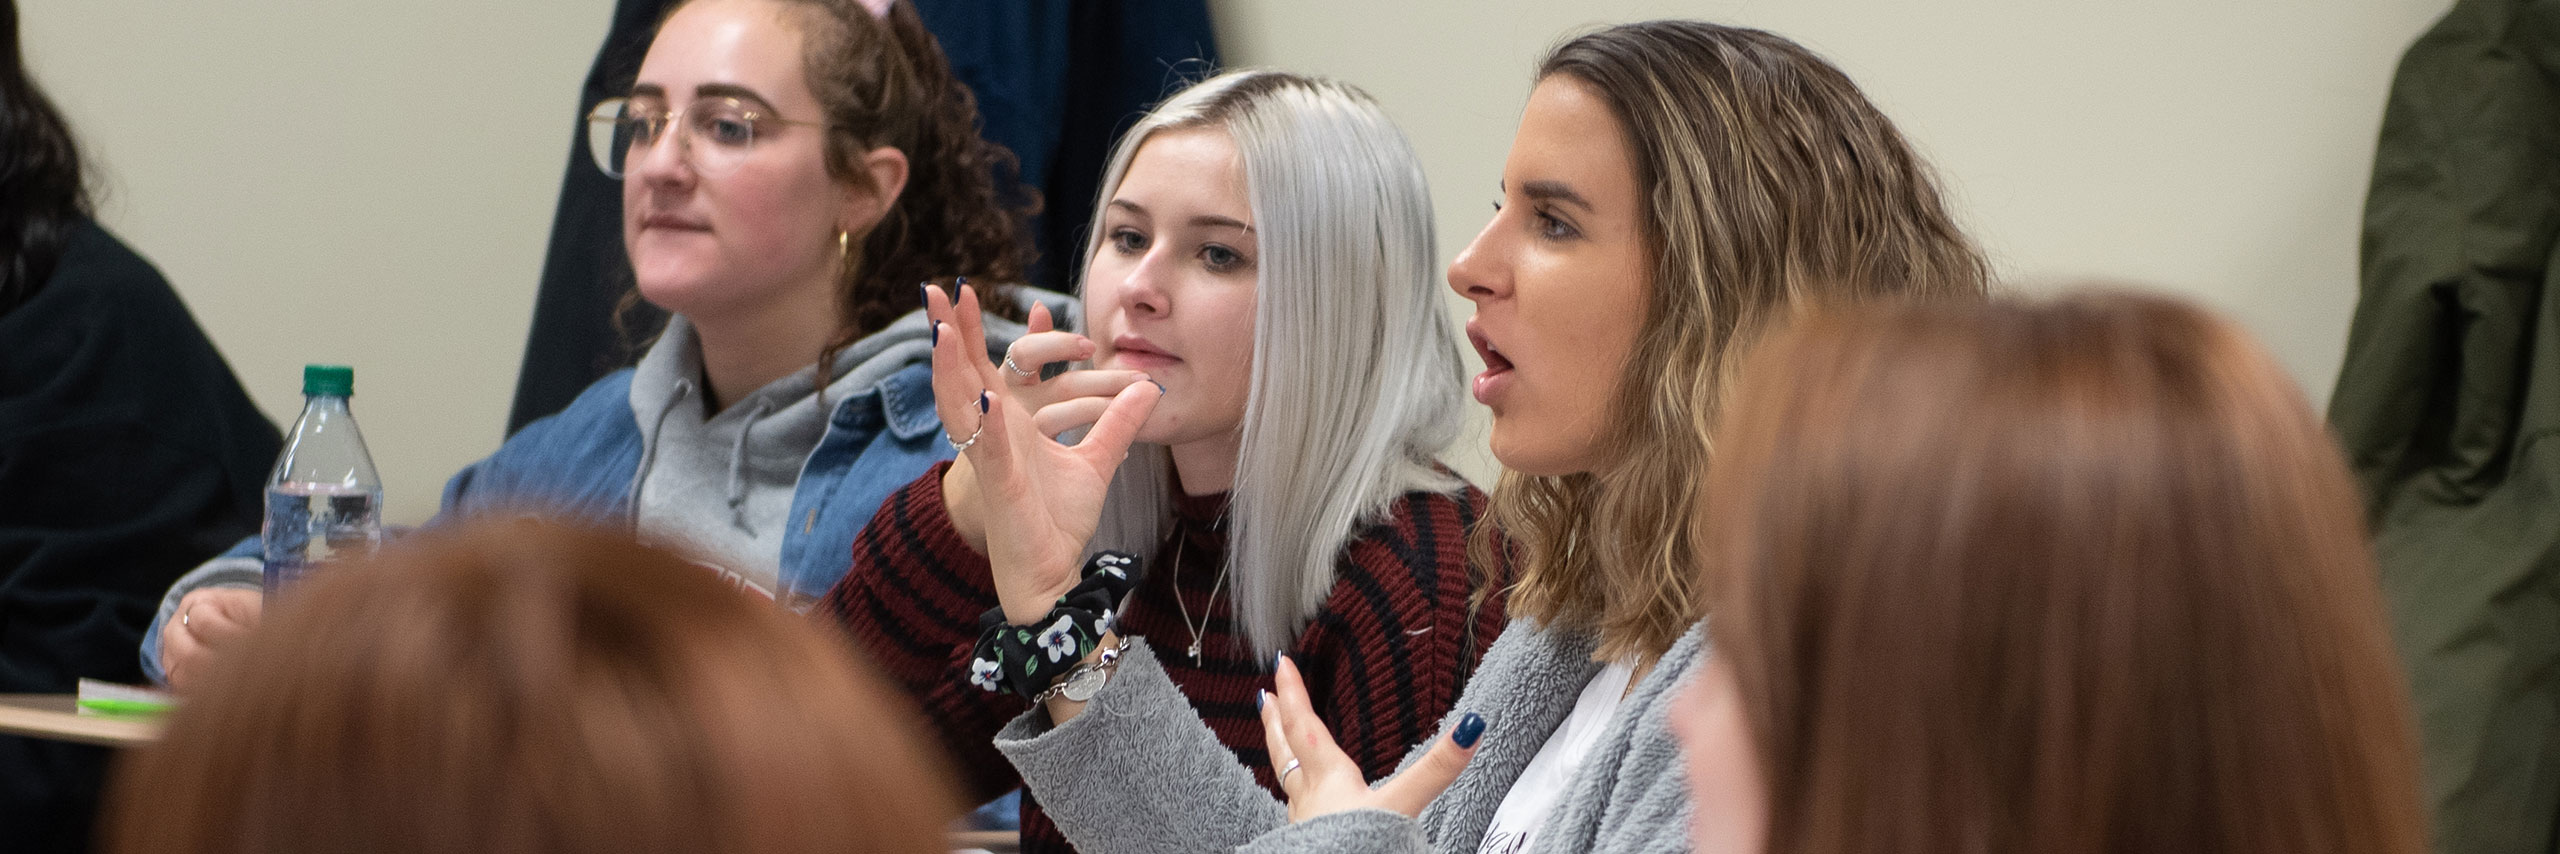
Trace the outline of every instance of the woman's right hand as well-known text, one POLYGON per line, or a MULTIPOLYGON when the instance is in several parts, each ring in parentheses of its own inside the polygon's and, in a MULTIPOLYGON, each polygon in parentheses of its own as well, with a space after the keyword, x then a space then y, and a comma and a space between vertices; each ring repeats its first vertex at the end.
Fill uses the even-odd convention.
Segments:
MULTIPOLYGON (((1057 330, 1047 306, 1035 304, 1026 321, 1027 333, 1009 346, 999 377, 1005 388, 1033 415, 1039 434, 1054 437, 1095 423, 1107 409, 1114 396, 1131 385, 1150 380, 1145 373, 1131 370, 1074 369, 1043 379, 1040 368, 1048 364, 1080 362, 1092 358, 1096 348, 1091 340, 1076 333, 1057 330)), ((943 478, 945 507, 952 524, 965 542, 982 553, 987 549, 983 512, 978 500, 973 468, 965 456, 956 460, 943 478)))
POLYGON ((180 601, 174 617, 162 627, 161 668, 173 691, 184 692, 201 683, 216 657, 237 646, 236 640, 246 635, 259 621, 264 596, 260 590, 231 587, 209 587, 188 592, 180 601))
POLYGON ((1044 427, 1040 413, 1075 401, 1047 400, 1009 382, 1006 369, 987 358, 974 289, 963 284, 955 300, 937 288, 927 288, 927 313, 936 325, 933 370, 937 410, 950 440, 970 446, 961 454, 973 489, 965 499, 976 507, 1001 606, 1010 622, 1024 625, 1047 614, 1058 598, 1078 582, 1077 573, 1098 523, 1110 480, 1162 392, 1154 383, 1129 381, 1095 409, 1088 434, 1074 446, 1061 444, 1044 427))

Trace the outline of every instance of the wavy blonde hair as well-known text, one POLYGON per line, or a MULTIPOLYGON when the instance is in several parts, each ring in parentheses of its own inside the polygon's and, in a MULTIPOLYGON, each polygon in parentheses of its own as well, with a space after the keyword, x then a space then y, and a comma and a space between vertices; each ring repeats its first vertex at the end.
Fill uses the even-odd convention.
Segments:
POLYGON ((1511 612, 1553 627, 1597 632, 1602 659, 1659 654, 1702 616, 1695 592, 1698 548, 1688 528, 1711 451, 1708 438, 1736 355, 1767 322, 1803 304, 1897 297, 1980 297, 1989 278, 1989 265, 1949 215, 1925 162, 1842 72, 1800 45, 1766 31, 1669 19, 1621 25, 1571 39, 1549 53, 1537 78, 1568 75, 1608 102, 1639 171, 1647 249, 1655 256, 1645 321, 1618 387, 1604 465, 1593 471, 1556 477, 1505 472, 1474 546, 1479 566, 1494 566, 1507 544, 1519 570, 1507 604, 1511 612))

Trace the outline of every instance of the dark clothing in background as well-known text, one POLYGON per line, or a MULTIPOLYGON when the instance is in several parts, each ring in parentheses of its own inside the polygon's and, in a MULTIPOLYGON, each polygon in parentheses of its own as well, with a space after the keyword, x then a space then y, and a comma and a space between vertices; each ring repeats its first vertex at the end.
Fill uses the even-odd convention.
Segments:
MULTIPOLYGON (((984 136, 1017 154, 1020 182, 1042 192, 1045 213, 1030 226, 1040 252, 1028 284, 1068 293, 1104 162, 1117 135, 1181 82, 1206 76, 1219 62, 1205 0, 1026 0, 994 4, 979 0, 913 0, 917 13, 944 48, 956 77, 977 95, 984 136)), ((583 114, 597 102, 627 92, 659 19, 674 0, 618 0, 609 32, 587 79, 572 127, 570 151, 508 431, 563 408, 594 380, 635 360, 639 349, 614 324, 612 314, 633 283, 621 236, 620 184, 597 171, 585 149, 583 114)), ((635 334, 656 328, 664 314, 642 302, 628 322, 635 334)))
MULTIPOLYGON (((627 94, 660 17, 673 0, 617 0, 609 30, 584 82, 576 113, 563 122, 570 132, 569 154, 539 283, 533 316, 507 430, 509 436, 533 421, 561 410, 597 379, 635 362, 643 349, 615 324, 615 309, 633 286, 633 276, 622 238, 621 183, 599 171, 587 149, 585 115, 597 102, 627 94)), ((644 301, 636 301, 626 321, 636 330, 656 330, 665 314, 644 301)))
MULTIPOLYGON (((260 528, 263 482, 280 448, 280 433, 258 410, 168 284, 150 265, 97 225, 87 223, 73 236, 53 274, 31 300, 0 318, 0 693, 69 693, 81 676, 135 684, 142 681, 134 651, 163 591, 183 572, 260 528)), ((0 737, 0 824, 10 851, 85 851, 108 754, 103 748, 17 737, 0 737)))
POLYGON ((2560 233, 2560 3, 2547 0, 2461 0, 2404 55, 2388 101, 2365 212, 2360 299, 2330 415, 2369 498, 2384 586, 2415 696, 2437 850, 2446 854, 2542 854, 2553 851, 2560 808, 2560 495, 2560 443, 2542 443, 2560 431, 2560 320, 2553 299, 2560 233))
POLYGON ((1032 227, 1039 251, 1030 284, 1071 294, 1103 167, 1117 138, 1165 96, 1214 72, 1220 61, 1205 0, 1047 0, 994 4, 978 0, 912 0, 915 8, 950 60, 955 76, 977 95, 984 136, 1014 152, 1021 163, 1021 182, 1041 191, 1045 210, 1032 227))

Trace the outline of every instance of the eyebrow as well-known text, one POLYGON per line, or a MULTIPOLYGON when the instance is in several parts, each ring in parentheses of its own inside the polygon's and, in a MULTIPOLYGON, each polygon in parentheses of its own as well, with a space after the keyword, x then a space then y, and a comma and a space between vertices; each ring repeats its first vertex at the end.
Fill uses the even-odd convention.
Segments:
MULTIPOLYGON (((1215 215, 1203 215, 1193 217, 1188 224, 1195 227, 1212 228, 1232 228, 1251 234, 1257 233, 1251 224, 1230 217, 1215 215)), ((1122 199, 1115 199, 1109 202, 1109 207, 1120 209, 1141 217, 1151 216, 1150 212, 1137 203, 1122 199)))
POLYGON ((1587 211, 1593 210, 1593 205, 1585 198, 1564 183, 1552 181, 1530 181, 1523 184, 1522 193, 1529 199, 1575 205, 1587 211))
MULTIPOLYGON (((695 98, 726 97, 748 102, 767 110, 773 110, 771 104, 758 93, 748 87, 725 83, 707 83, 696 86, 695 98)), ((664 100, 665 90, 657 84, 642 83, 634 85, 629 93, 633 97, 649 97, 664 100)))

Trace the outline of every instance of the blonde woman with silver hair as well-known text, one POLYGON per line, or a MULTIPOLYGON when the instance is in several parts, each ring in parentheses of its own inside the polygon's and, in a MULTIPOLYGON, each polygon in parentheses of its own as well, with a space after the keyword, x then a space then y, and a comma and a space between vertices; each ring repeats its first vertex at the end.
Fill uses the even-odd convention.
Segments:
MULTIPOLYGON (((1500 601, 1465 552, 1487 500, 1434 458, 1458 434, 1463 374, 1459 341, 1441 313, 1429 195, 1422 169, 1406 138, 1368 96, 1338 83, 1274 71, 1235 71, 1206 80, 1172 97, 1122 138, 1104 176, 1083 283, 1085 336, 1055 330, 1042 312, 1001 364, 966 355, 983 335, 973 288, 927 294, 939 331, 934 386, 949 440, 965 453, 894 495, 855 545, 854 567, 823 605, 929 709, 976 795, 993 796, 1018 783, 991 743, 997 728, 1039 700, 1055 715, 1082 689, 1046 690, 1063 670, 1105 680, 1110 669, 1081 659, 1144 661, 1225 750, 1234 772, 1276 793, 1256 701, 1273 683, 1275 653, 1294 658, 1351 760, 1375 775, 1389 773, 1409 746, 1428 737, 1504 620, 1500 601), (1092 549, 1141 557, 1144 570, 1068 620, 1052 607, 1083 595, 1076 569, 1092 549), (1029 661, 1007 661, 982 643, 1012 631, 1029 661), (1008 553, 1027 527, 1042 528, 1046 554, 1008 553), (1017 475, 1040 468, 1042 494, 1026 502, 1017 475)), ((1024 851, 1069 851, 1065 838, 1028 799, 1022 813, 1024 851)))

